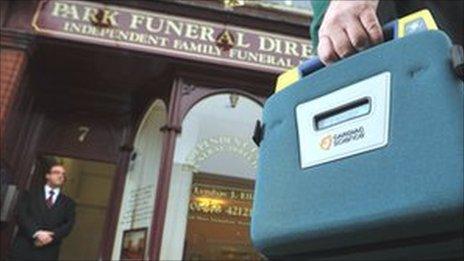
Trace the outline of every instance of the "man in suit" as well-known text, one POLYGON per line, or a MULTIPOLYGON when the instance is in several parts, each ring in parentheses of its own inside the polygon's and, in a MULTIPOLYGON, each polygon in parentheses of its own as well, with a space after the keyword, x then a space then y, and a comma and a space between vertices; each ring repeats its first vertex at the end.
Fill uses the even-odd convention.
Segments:
POLYGON ((18 221, 19 229, 17 237, 14 243, 11 256, 13 260, 57 260, 59 255, 59 249, 62 241, 71 231, 74 224, 75 216, 75 202, 60 191, 66 179, 65 174, 65 168, 61 165, 55 163, 49 170, 45 177, 46 181, 45 185, 36 190, 26 191, 18 203, 18 221))

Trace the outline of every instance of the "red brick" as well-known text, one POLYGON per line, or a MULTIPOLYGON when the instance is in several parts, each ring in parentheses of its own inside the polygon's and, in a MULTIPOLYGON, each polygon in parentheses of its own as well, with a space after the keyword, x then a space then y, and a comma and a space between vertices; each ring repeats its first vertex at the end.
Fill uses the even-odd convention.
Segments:
POLYGON ((17 89, 21 80, 21 76, 26 64, 27 59, 26 52, 19 50, 2 48, 0 51, 0 137, 4 137, 3 136, 5 125, 6 116, 17 91, 17 89))

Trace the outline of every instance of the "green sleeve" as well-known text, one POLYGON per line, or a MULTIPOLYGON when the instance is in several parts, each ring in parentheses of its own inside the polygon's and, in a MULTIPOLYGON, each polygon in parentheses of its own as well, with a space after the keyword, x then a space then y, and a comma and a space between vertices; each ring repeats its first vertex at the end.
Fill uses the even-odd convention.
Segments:
POLYGON ((312 0, 311 3, 313 11, 313 18, 310 27, 310 36, 312 41, 312 45, 315 52, 317 51, 318 39, 318 32, 320 27, 326 10, 327 10, 330 0, 312 0))

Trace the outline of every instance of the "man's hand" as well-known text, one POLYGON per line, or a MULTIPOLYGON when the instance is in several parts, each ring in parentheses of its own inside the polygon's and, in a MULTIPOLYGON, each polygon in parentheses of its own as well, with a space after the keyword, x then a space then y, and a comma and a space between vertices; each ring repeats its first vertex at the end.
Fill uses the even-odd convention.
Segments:
POLYGON ((336 1, 332 0, 325 14, 323 21, 319 30, 319 43, 317 48, 319 57, 323 63, 327 65, 352 54, 357 51, 363 50, 370 45, 376 44, 383 41, 383 36, 382 29, 377 17, 376 12, 379 0, 345 1, 336 1))
POLYGON ((45 245, 40 241, 41 240, 36 239, 34 242, 34 245, 37 247, 41 247, 45 245))
POLYGON ((35 240, 34 242, 35 246, 40 247, 44 246, 52 242, 54 233, 49 231, 39 230, 41 231, 37 231, 34 235, 35 240))

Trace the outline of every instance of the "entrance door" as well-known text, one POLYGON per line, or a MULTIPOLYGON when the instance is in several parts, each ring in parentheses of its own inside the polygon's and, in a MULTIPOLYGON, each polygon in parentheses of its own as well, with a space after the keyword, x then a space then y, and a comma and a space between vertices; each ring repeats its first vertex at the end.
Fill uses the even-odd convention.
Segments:
MULTIPOLYGON (((54 163, 62 164, 66 170, 66 181, 64 186, 62 192, 71 198, 76 202, 76 215, 75 224, 73 230, 63 241, 60 251, 60 260, 98 260, 100 241, 101 241, 106 213, 108 206, 111 186, 116 168, 115 164, 110 164, 101 162, 54 156, 40 157, 36 165, 36 177, 43 177, 48 170, 50 165, 54 163)), ((40 179, 34 182, 33 186, 44 186, 40 179)))

